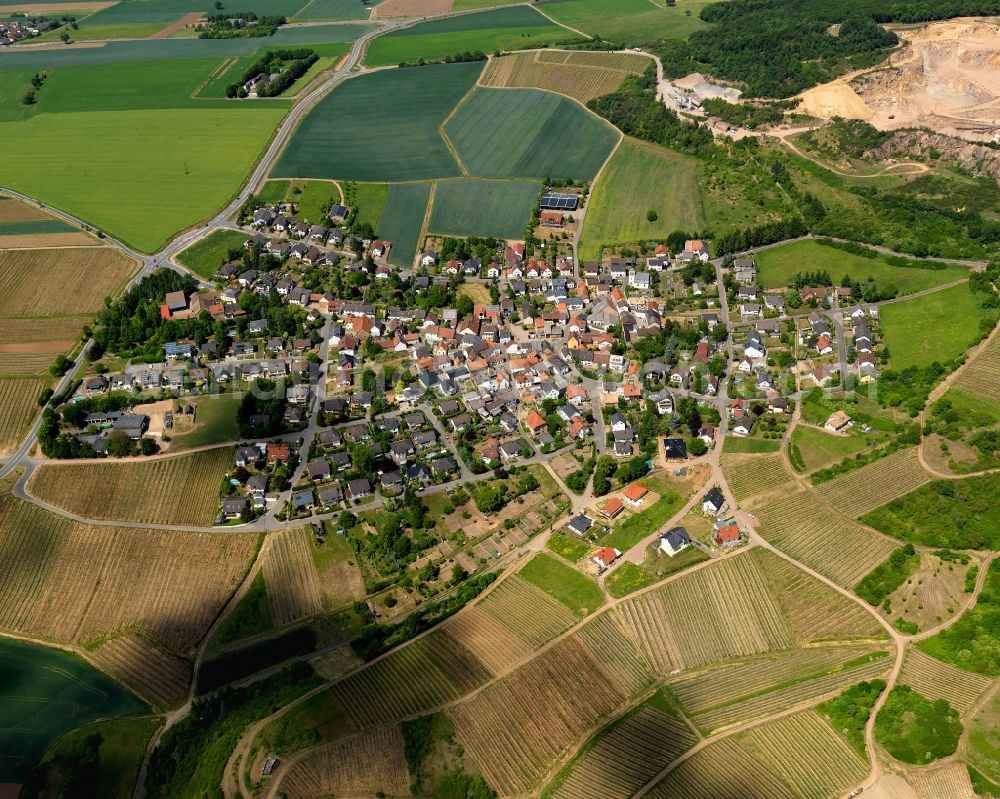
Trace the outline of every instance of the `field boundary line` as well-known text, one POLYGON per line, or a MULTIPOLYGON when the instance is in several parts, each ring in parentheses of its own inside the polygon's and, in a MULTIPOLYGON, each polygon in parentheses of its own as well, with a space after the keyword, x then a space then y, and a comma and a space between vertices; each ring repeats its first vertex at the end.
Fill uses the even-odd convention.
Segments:
MULTIPOLYGON (((429 225, 436 196, 437 180, 431 182, 430 190, 418 238, 418 250, 422 249, 427 237, 429 234, 429 225)), ((419 251, 415 256, 415 260, 419 255, 419 251)))
POLYGON ((478 83, 482 76, 485 65, 476 81, 459 100, 438 126, 439 133, 446 146, 459 168, 463 177, 471 177, 469 171, 459 154, 456 147, 447 134, 445 129, 448 122, 456 115, 463 105, 467 103, 469 99, 479 86, 478 83))
POLYGON ((581 30, 560 22, 543 11, 537 6, 533 4, 524 4, 529 6, 543 17, 557 26, 575 33, 589 41, 593 41, 593 36, 590 35, 581 30))
MULTIPOLYGON (((594 193, 599 181, 611 160, 618 151, 626 137, 620 129, 613 127, 619 135, 618 140, 598 170, 590 184, 590 188, 587 194, 587 201, 579 220, 575 237, 576 250, 581 249, 583 244, 583 235, 590 206, 594 193)), ((579 252, 574 253, 575 268, 579 270, 580 266, 579 252)), ((601 258, 603 254, 603 247, 597 257, 601 258)))

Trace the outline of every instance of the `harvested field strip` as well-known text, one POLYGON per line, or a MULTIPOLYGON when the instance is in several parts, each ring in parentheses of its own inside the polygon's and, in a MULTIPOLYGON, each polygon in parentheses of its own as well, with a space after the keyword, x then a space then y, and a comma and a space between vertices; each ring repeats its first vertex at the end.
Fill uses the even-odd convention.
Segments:
POLYGON ((0 252, 0 286, 4 287, 0 301, 0 316, 50 316, 62 314, 83 314, 96 312, 101 308, 105 296, 112 295, 136 269, 137 264, 114 247, 84 247, 60 250, 56 253, 34 250, 16 250, 0 252), (39 291, 39 286, 53 287, 47 291, 39 291))
POLYGON ((36 469, 29 481, 28 491, 39 499, 84 518, 149 523, 207 526, 213 523, 218 503, 218 487, 232 464, 233 452, 231 447, 221 447, 187 455, 140 461, 55 465, 45 465, 36 469))
POLYGON ((764 455, 723 455, 722 460, 722 468, 735 498, 741 504, 755 497, 779 491, 787 492, 788 488, 794 484, 794 478, 785 469, 782 457, 779 453, 764 455))
POLYGON ((867 765, 833 729, 822 718, 812 711, 805 711, 755 728, 739 736, 743 744, 752 752, 756 752, 762 762, 768 764, 775 773, 780 775, 796 796, 806 799, 823 799, 840 794, 850 786, 864 778, 868 770, 867 765))
POLYGON ((978 795, 974 790, 970 780, 968 771, 965 765, 955 762, 930 771, 922 769, 915 769, 907 773, 906 778, 916 792, 919 799, 975 799, 978 795))
POLYGON ((42 391, 52 385, 52 380, 48 378, 20 377, 0 378, 0 450, 0 454, 8 454, 14 451, 24 438, 39 411, 37 400, 42 391))
POLYGON ((795 799, 793 795, 779 777, 771 771, 752 753, 733 737, 729 737, 712 744, 686 760, 656 784, 647 795, 651 799, 704 799, 708 797, 751 799, 795 799))
POLYGON ((506 668, 529 652, 531 647, 493 617, 474 605, 465 609, 443 625, 440 632, 475 655, 487 668, 496 673, 506 668))
POLYGON ((954 383, 954 387, 992 399, 1000 399, 1000 334, 996 334, 978 354, 964 365, 954 383))
POLYGON ((494 672, 490 670, 471 652, 442 630, 434 630, 424 641, 428 654, 437 666, 465 693, 480 686, 494 676, 494 672))
POLYGON ((581 757, 564 783, 552 795, 554 799, 591 799, 596 796, 608 799, 626 799, 656 774, 660 769, 696 743, 697 739, 687 724, 656 709, 647 706, 620 722, 581 757))
POLYGON ((914 490, 930 480, 919 464, 916 447, 901 451, 823 483, 817 487, 818 493, 837 510, 854 519, 914 490))
POLYGON ((566 95, 585 103, 596 97, 616 91, 628 74, 640 74, 653 62, 641 55, 626 53, 569 52, 557 53, 537 51, 512 54, 491 58, 480 79, 480 85, 495 88, 537 88, 566 95), (546 56, 555 56, 557 60, 549 60, 546 56))
POLYGON ((790 556, 842 586, 853 588, 859 580, 887 558, 894 548, 893 542, 831 512, 806 491, 802 490, 783 497, 759 509, 757 514, 761 524, 761 534, 773 545, 790 556))
POLYGON ((458 698, 461 693, 460 689, 435 663, 428 651, 426 640, 420 639, 397 650, 366 668, 333 685, 330 690, 359 728, 397 720, 458 698))
POLYGON ((575 623, 576 617, 569 609, 539 589, 516 575, 506 578, 484 601, 478 604, 479 609, 502 624, 532 647, 539 646, 557 635, 575 623))
POLYGON ((4 586, 5 601, 0 607, 0 627, 44 637, 84 643, 126 631, 139 630, 179 652, 188 652, 199 640, 239 582, 257 545, 257 535, 217 535, 209 533, 178 533, 125 528, 104 528, 75 523, 7 495, 0 496, 0 581, 4 586))
POLYGON ((0 223, 11 223, 53 219, 50 215, 38 208, 15 199, 0 196, 0 223))
POLYGON ((34 233, 8 234, 0 234, 0 249, 7 250, 36 250, 60 248, 75 248, 88 247, 97 249, 95 237, 77 230, 69 232, 53 232, 42 234, 34 233))
POLYGON ((293 764, 282 781, 281 792, 300 799, 317 799, 330 796, 409 796, 409 777, 404 756, 404 742, 399 725, 370 731, 324 748, 293 764))
POLYGON ((617 610, 623 626, 662 674, 680 667, 689 667, 736 657, 789 648, 793 645, 782 612, 775 603, 756 560, 749 557, 738 557, 723 561, 675 580, 620 605, 617 610))
POLYGON ((302 618, 320 613, 323 607, 318 576, 312 556, 311 533, 306 527, 272 533, 263 551, 262 565, 272 618, 278 627, 302 618))
POLYGON ((189 663, 162 651, 142 638, 134 635, 128 635, 105 642, 90 654, 90 658, 97 666, 161 708, 170 707, 187 694, 191 684, 192 671, 189 663))
POLYGON ((791 680, 822 672, 872 651, 870 646, 855 645, 851 646, 832 646, 802 649, 776 655, 767 655, 720 667, 707 673, 683 679, 670 685, 671 691, 687 713, 697 713, 728 704, 742 697, 761 692, 791 680))
POLYGON ((552 762, 622 703, 626 697, 608 678, 586 649, 574 637, 561 642, 504 679, 489 686, 473 698, 448 709, 446 713, 455 725, 458 739, 480 768, 485 779, 501 795, 525 792, 534 787, 552 762))
POLYGON ((884 674, 893 664, 886 655, 876 660, 829 674, 823 675, 738 702, 696 714, 692 720, 702 731, 709 732, 741 721, 767 717, 804 701, 817 700, 825 695, 836 692, 848 686, 884 674))
POLYGON ((588 649, 608 675, 609 679, 615 684, 620 686, 628 694, 635 694, 652 680, 652 670, 627 636, 615 617, 609 614, 603 614, 585 626, 575 635, 588 649))
POLYGON ((981 694, 985 692, 992 684, 991 680, 983 676, 971 673, 944 663, 912 646, 907 654, 900 680, 902 684, 909 685, 930 700, 944 699, 953 707, 963 713, 967 711, 981 694))
POLYGON ((874 616, 858 603, 848 599, 827 585, 817 580, 787 561, 762 549, 751 553, 751 557, 766 559, 765 576, 777 601, 782 604, 793 638, 799 643, 805 643, 849 639, 874 639, 887 637, 885 629, 874 616))

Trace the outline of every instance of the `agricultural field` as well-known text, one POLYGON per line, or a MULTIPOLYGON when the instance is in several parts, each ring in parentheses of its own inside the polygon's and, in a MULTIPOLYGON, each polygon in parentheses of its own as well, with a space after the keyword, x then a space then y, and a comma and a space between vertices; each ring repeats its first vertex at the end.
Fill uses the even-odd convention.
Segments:
POLYGON ((609 729, 601 732, 598 737, 572 765, 569 772, 557 779, 555 791, 550 787, 547 793, 554 799, 589 799, 596 795, 610 799, 626 799, 655 775, 662 765, 670 762, 696 743, 696 736, 683 721, 650 704, 644 704, 635 712, 618 721, 609 729), (611 763, 615 764, 614 769, 607 766, 611 763))
POLYGON ((410 778, 404 756, 404 743, 399 724, 363 733, 353 738, 321 749, 292 764, 281 783, 282 791, 290 796, 303 797, 379 795, 393 797, 409 796, 410 778))
POLYGON ((725 455, 722 459, 722 467, 735 499, 741 504, 759 497, 780 491, 785 494, 794 484, 794 477, 786 470, 781 454, 775 454, 751 456, 725 455))
POLYGON ((837 286, 846 274, 853 280, 874 280, 878 287, 896 286, 901 296, 921 291, 940 285, 967 278, 969 273, 965 267, 940 264, 941 268, 923 268, 894 266, 883 256, 869 258, 815 241, 795 241, 762 251, 756 257, 760 285, 766 289, 788 287, 797 273, 826 271, 837 286))
POLYGON ((966 752, 969 762, 991 780, 1000 783, 1000 692, 995 692, 966 722, 968 727, 966 752))
POLYGON ((74 317, 70 316, 45 319, 30 318, 0 319, 0 371, 0 375, 20 376, 45 374, 58 353, 68 353, 79 340, 83 326, 90 322, 90 317, 74 317))
POLYGON ((856 524, 836 515, 806 491, 799 491, 774 500, 759 509, 757 513, 761 523, 761 533, 766 540, 780 550, 842 586, 853 588, 859 580, 887 558, 896 545, 893 541, 876 535, 856 524))
POLYGON ((191 449, 234 441, 238 436, 238 429, 236 421, 236 414, 241 398, 235 393, 201 396, 194 403, 196 410, 194 426, 181 432, 175 431, 169 443, 171 452, 182 452, 191 449))
POLYGON ((98 244, 97 239, 36 206, 0 195, 0 249, 87 246, 98 244))
POLYGON ((530 7, 514 7, 426 22, 379 37, 369 45, 365 63, 370 66, 395 65, 402 62, 414 62, 421 58, 430 61, 436 60, 462 52, 479 50, 489 53, 499 50, 523 49, 579 39, 578 35, 556 24, 530 7))
POLYGON ((0 400, 3 410, 0 414, 0 454, 8 454, 14 452, 24 439, 39 411, 37 400, 40 394, 53 383, 50 378, 19 377, 0 377, 0 400))
POLYGON ((603 594, 596 582, 560 561, 544 553, 539 553, 517 572, 522 579, 536 586, 568 608, 576 615, 582 617, 597 610, 604 602, 603 594))
POLYGON ((377 224, 375 227, 377 235, 392 242, 392 247, 389 254, 389 262, 403 268, 411 268, 414 262, 427 209, 432 193, 432 185, 428 183, 406 183, 402 184, 391 184, 377 224))
POLYGON ((576 622, 576 617, 571 610, 536 586, 517 575, 512 575, 499 584, 487 597, 477 604, 479 610, 493 619, 531 647, 540 646, 576 622))
POLYGON ((931 480, 919 465, 916 448, 908 448, 819 484, 816 490, 837 511, 852 518, 857 518, 918 488, 931 480))
POLYGON ((338 20, 360 20, 369 18, 374 4, 363 0, 309 0, 290 20, 296 22, 338 20))
POLYGON ((24 777, 28 768, 40 758, 49 744, 60 735, 90 720, 144 712, 146 708, 141 702, 77 657, 64 652, 6 638, 0 638, 0 707, 0 748, 5 755, 0 765, 0 781, 18 783, 24 777))
POLYGON ((27 489, 32 496, 84 518, 147 523, 208 526, 213 523, 217 509, 219 485, 232 464, 232 449, 227 446, 191 454, 140 461, 45 465, 36 469, 29 481, 27 489))
POLYGON ((445 133, 452 143, 462 164, 470 175, 499 178, 519 177, 542 179, 548 176, 592 180, 613 148, 620 134, 605 122, 569 99, 550 93, 532 89, 514 89, 506 90, 477 88, 457 109, 444 126, 445 133))
POLYGON ((974 703, 992 684, 990 679, 946 664, 912 646, 907 653, 900 680, 931 700, 942 699, 964 714, 974 703))
POLYGON ((499 672, 507 668, 530 652, 532 647, 494 617, 481 609, 481 605, 474 605, 463 610, 441 627, 441 634, 451 639, 475 655, 492 671, 499 672))
POLYGON ((257 535, 166 532, 118 527, 97 527, 74 522, 4 494, 0 498, 0 547, 5 603, 0 610, 0 627, 47 639, 91 643, 126 631, 139 633, 159 641, 175 652, 186 653, 197 643, 238 584, 257 547, 257 535))
POLYGON ((101 309, 105 295, 114 295, 137 269, 137 264, 114 247, 81 247, 61 249, 54 253, 46 250, 9 250, 0 252, 0 284, 3 288, 3 295, 0 299, 0 317, 49 317, 59 315, 79 315, 95 313, 101 309), (39 285, 58 287, 57 291, 43 292, 38 290, 39 285))
POLYGON ((227 261, 229 250, 242 250, 244 244, 248 238, 246 234, 239 231, 224 229, 218 229, 212 231, 208 236, 191 245, 176 256, 178 262, 202 278, 211 279, 217 272, 220 266, 227 261))
POLYGON ((163 708, 170 707, 188 695, 193 675, 192 668, 188 662, 165 652, 145 639, 135 635, 126 635, 110 639, 88 654, 91 661, 103 671, 130 688, 138 695, 144 697, 153 705, 163 708))
POLYGON ((1000 334, 994 334, 979 352, 964 365, 953 383, 954 388, 960 389, 982 397, 995 400, 1000 396, 1000 334))
POLYGON ((975 799, 984 792, 974 790, 967 767, 961 763, 953 762, 932 770, 914 770, 906 774, 906 779, 917 793, 918 799, 975 799))
POLYGON ((272 172, 273 176, 281 178, 341 178, 363 181, 402 181, 457 176, 461 173, 440 133, 440 127, 459 101, 474 84, 482 68, 482 63, 459 63, 371 73, 343 82, 319 102, 301 123, 272 172), (385 108, 393 108, 393 124, 385 124, 385 108))
POLYGON ((867 764, 833 730, 830 725, 813 711, 804 711, 762 725, 740 734, 714 742, 681 764, 655 785, 648 795, 654 799, 700 799, 706 796, 739 796, 745 799, 772 799, 777 796, 793 799, 819 799, 840 794, 864 777, 868 770, 867 764))
POLYGON ((319 579, 319 587, 324 609, 332 610, 364 596, 366 592, 364 580, 357 563, 356 556, 350 545, 343 536, 327 535, 324 544, 320 546, 310 543, 312 556, 319 579))
POLYGON ((507 239, 522 237, 541 186, 533 182, 468 179, 439 181, 435 188, 433 205, 428 228, 430 233, 457 236, 488 236, 507 239))
POLYGON ((591 195, 583 230, 580 257, 585 260, 599 259, 603 247, 662 239, 675 230, 699 230, 703 225, 697 183, 698 165, 695 159, 635 139, 625 138, 601 174, 591 195), (647 214, 651 209, 658 216, 654 222, 648 221, 647 214), (672 186, 671 192, 664 192, 664 186, 672 186))
POLYGON ((278 531, 268 536, 261 556, 262 568, 270 606, 271 616, 276 625, 283 626, 299 619, 321 613, 323 606, 319 578, 312 556, 311 530, 306 527, 278 531))
POLYGON ((488 783, 501 795, 526 792, 538 782, 553 761, 597 723, 611 714, 627 697, 575 636, 557 644, 504 679, 490 685, 471 699, 447 708, 446 714, 456 728, 456 738, 477 765, 488 783))
POLYGON ((886 619, 906 622, 907 627, 915 626, 917 630, 925 630, 953 617, 963 606, 969 597, 966 589, 970 573, 974 577, 981 565, 977 559, 969 558, 965 564, 960 556, 950 555, 946 559, 930 551, 919 552, 919 567, 895 590, 888 595, 887 601, 882 603, 881 610, 886 619))
POLYGON ((895 370, 913 366, 927 366, 934 362, 945 363, 957 358, 978 341, 981 331, 980 320, 986 316, 979 306, 980 301, 967 284, 961 284, 926 295, 881 306, 880 322, 886 346, 890 352, 890 364, 895 370))
POLYGON ((661 39, 683 39, 693 32, 707 27, 697 16, 708 0, 678 0, 675 5, 649 0, 618 0, 614 7, 614 13, 610 13, 606 0, 547 0, 540 4, 540 10, 559 23, 609 41, 629 46, 646 43, 661 39))
POLYGON ((626 76, 642 74, 653 62, 642 54, 544 50, 492 57, 489 61, 479 80, 481 86, 496 88, 536 88, 566 95, 585 104, 595 97, 616 91, 626 76))

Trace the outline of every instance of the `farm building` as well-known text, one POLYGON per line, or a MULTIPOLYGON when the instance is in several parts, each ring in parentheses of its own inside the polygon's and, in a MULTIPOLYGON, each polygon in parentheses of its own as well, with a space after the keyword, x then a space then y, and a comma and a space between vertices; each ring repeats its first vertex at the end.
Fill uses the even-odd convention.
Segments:
POLYGON ((540 223, 542 227, 561 228, 564 226, 563 214, 559 211, 543 210, 540 214, 540 223))
POLYGON ((551 192, 547 192, 542 195, 539 206, 543 210, 568 211, 573 211, 577 209, 579 202, 579 196, 575 194, 551 192))

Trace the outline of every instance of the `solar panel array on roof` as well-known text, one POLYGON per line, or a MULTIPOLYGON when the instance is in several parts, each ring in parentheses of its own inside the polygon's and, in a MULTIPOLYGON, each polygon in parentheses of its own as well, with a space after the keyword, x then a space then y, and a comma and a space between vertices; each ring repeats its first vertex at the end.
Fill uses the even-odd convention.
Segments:
POLYGON ((540 208, 548 210, 576 210, 579 200, 578 195, 572 194, 562 194, 549 192, 544 194, 541 199, 540 208))

